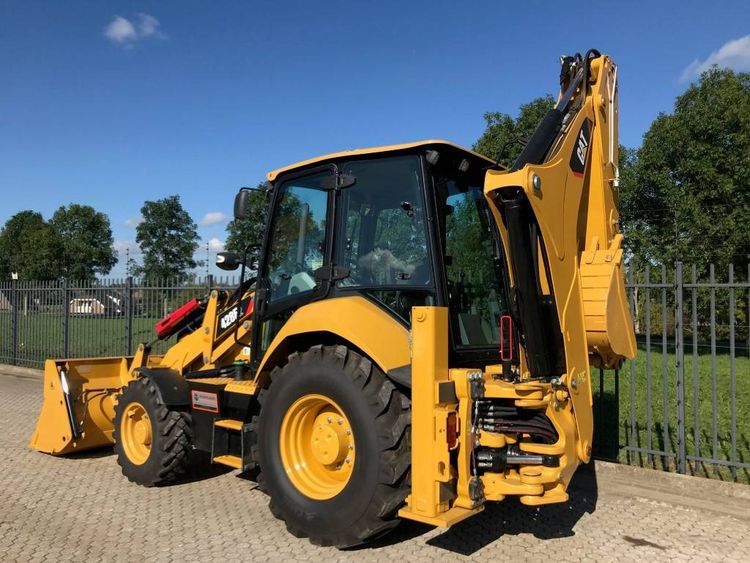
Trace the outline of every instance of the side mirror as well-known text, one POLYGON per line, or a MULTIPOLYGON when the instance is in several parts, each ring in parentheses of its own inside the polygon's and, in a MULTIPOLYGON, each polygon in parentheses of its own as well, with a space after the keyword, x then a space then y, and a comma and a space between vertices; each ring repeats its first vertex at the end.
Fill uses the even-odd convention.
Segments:
POLYGON ((234 208, 234 220, 241 220, 246 218, 248 214, 248 209, 251 192, 251 188, 241 188, 235 197, 234 208))
POLYGON ((241 265, 242 261, 238 255, 234 253, 226 251, 217 253, 216 259, 216 263, 217 267, 223 270, 228 271, 234 271, 241 265))

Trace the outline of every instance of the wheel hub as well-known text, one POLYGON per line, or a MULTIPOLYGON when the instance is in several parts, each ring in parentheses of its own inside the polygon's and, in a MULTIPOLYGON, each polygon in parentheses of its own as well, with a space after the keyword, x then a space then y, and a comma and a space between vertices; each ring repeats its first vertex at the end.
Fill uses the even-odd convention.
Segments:
POLYGON ((331 399, 323 395, 311 394, 300 398, 289 407, 282 422, 280 437, 280 452, 285 471, 293 485, 303 494, 311 498, 323 500, 332 498, 341 492, 348 482, 354 466, 355 458, 355 443, 351 425, 343 410, 331 399))
POLYGON ((151 446, 151 431, 150 426, 146 421, 140 420, 136 425, 134 431, 134 437, 137 442, 142 445, 147 446, 151 446))
POLYGON ((316 460, 323 465, 328 465, 340 462, 344 460, 348 451, 349 439, 348 441, 343 426, 343 419, 339 416, 336 421, 330 413, 322 412, 315 420, 311 438, 311 450, 316 460))
POLYGON ((139 402, 132 402, 124 409, 121 421, 120 433, 121 437, 123 450, 129 460, 136 465, 141 465, 146 462, 151 452, 151 448, 153 436, 153 429, 146 409, 139 402))

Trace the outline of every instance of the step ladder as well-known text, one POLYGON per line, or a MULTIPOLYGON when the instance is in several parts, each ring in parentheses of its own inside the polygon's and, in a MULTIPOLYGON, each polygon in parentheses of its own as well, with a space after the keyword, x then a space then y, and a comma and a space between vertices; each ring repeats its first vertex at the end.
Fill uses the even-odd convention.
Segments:
POLYGON ((249 471, 253 466, 250 450, 252 446, 250 424, 239 420, 226 418, 216 418, 213 427, 211 456, 212 462, 243 471, 249 471))

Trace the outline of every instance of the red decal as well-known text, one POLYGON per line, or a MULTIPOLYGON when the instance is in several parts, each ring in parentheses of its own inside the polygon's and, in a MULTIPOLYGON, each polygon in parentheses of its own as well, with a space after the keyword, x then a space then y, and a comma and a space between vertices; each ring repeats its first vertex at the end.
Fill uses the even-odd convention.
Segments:
POLYGON ((218 395, 215 393, 193 390, 191 394, 192 396, 192 403, 193 409, 214 413, 219 413, 218 395))
POLYGON ((513 324, 512 317, 508 315, 502 315, 500 318, 500 352, 501 360, 506 361, 512 360, 513 354, 513 324), (508 341, 508 349, 505 348, 505 341, 507 335, 508 341))

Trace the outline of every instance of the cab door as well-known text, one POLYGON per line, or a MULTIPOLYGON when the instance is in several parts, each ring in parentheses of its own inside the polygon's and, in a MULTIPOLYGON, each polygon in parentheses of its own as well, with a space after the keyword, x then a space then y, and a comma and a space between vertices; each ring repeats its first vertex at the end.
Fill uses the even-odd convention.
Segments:
POLYGON ((290 176, 282 181, 274 191, 270 217, 265 237, 258 278, 258 288, 256 294, 256 315, 253 325, 254 358, 256 362, 260 362, 273 339, 285 322, 297 308, 312 301, 325 297, 330 289, 330 276, 323 275, 329 268, 331 260, 334 187, 336 183, 336 168, 332 164, 290 176))

